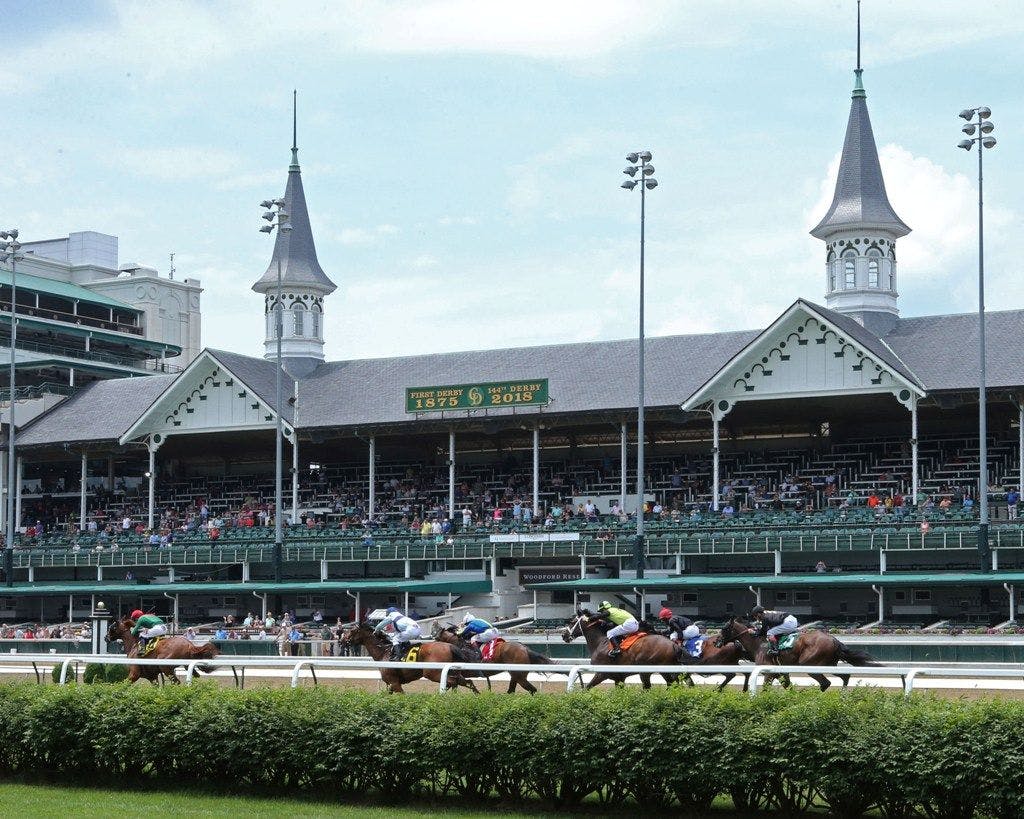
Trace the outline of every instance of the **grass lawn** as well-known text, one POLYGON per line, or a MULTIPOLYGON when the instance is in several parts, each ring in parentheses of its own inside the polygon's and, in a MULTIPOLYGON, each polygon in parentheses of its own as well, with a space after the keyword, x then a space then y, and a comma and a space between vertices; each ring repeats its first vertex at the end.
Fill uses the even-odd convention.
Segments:
MULTIPOLYGON (((218 795, 177 791, 121 791, 109 789, 27 784, 0 783, 0 816, 52 817, 64 819, 70 815, 79 819, 152 815, 219 817, 292 817, 308 819, 323 817, 338 817, 345 819, 424 819, 430 817, 449 817, 467 819, 496 815, 485 811, 445 810, 426 806, 422 809, 364 805, 355 806, 302 800, 218 795)), ((525 818, 530 814, 514 814, 525 818)))

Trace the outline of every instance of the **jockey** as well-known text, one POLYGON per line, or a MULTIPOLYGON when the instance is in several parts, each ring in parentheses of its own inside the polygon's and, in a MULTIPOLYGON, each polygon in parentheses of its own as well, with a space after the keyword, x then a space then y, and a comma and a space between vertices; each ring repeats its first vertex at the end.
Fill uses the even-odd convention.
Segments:
POLYGON ((412 648, 411 641, 421 636, 421 628, 416 621, 405 615, 394 606, 387 608, 385 617, 375 629, 375 633, 384 631, 393 644, 390 661, 396 661, 412 648), (391 632, 386 631, 390 626, 391 632))
POLYGON ((154 614, 146 614, 137 608, 129 616, 135 623, 131 631, 132 635, 140 639, 136 656, 142 656, 145 652, 148 639, 166 636, 168 630, 162 619, 154 614))
POLYGON ((463 617, 462 625, 455 633, 463 639, 468 639, 472 645, 477 646, 491 642, 500 636, 498 630, 491 624, 483 619, 474 617, 473 613, 468 613, 463 617))
POLYGON ((658 618, 667 626, 669 633, 669 638, 678 642, 685 642, 699 636, 700 632, 699 627, 695 624, 689 618, 682 615, 675 615, 670 608, 664 607, 659 613, 658 618))
POLYGON ((758 605, 752 609, 751 616, 761 624, 761 632, 766 634, 769 646, 768 654, 772 656, 778 655, 779 651, 778 647, 779 637, 796 632, 799 627, 797 618, 793 615, 783 611, 765 610, 763 606, 758 605))
POLYGON ((637 632, 640 626, 635 616, 625 610, 614 607, 607 601, 602 601, 595 619, 604 619, 612 623, 614 627, 609 630, 606 635, 609 640, 611 647, 607 654, 611 660, 621 655, 620 643, 623 636, 637 632))

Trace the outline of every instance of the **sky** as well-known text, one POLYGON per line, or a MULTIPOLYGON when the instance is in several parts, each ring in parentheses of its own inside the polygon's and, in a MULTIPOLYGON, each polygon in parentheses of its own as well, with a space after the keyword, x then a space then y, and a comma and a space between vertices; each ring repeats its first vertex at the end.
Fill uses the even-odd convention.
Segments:
MULTIPOLYGON (((830 203, 853 82, 856 7, 853 0, 618 2, 445 0, 275 3, 0 0, 5 35, 0 70, 5 112, 0 122, 0 219, 30 241, 91 229, 119 236, 121 259, 167 271, 172 251, 178 276, 202 280, 203 345, 261 356, 263 299, 249 288, 266 270, 273 243, 261 232, 259 201, 283 193, 290 154, 292 88, 298 89, 299 156, 319 260, 339 289, 326 301, 326 357, 346 359, 633 337, 638 323, 639 193, 620 189, 627 152, 650 149, 660 185, 647 196, 647 333, 657 335, 764 327, 798 297, 822 302, 825 284, 823 244, 806 234, 830 203)), ((977 309, 977 158, 958 149, 961 108, 991 106, 998 145, 985 156, 987 302, 990 309, 1024 308, 1024 168, 1019 147, 1024 136, 1024 16, 1015 0, 995 0, 970 6, 944 0, 863 0, 863 79, 890 200, 913 232, 898 243, 901 313, 910 316, 977 309)))

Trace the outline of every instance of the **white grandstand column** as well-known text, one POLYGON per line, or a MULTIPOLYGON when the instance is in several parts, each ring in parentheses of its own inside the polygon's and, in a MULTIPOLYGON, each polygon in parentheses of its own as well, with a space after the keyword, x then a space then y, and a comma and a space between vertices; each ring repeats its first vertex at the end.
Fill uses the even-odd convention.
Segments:
POLYGON ((299 401, 299 384, 297 380, 294 385, 294 399, 292 433, 292 454, 293 458, 292 471, 292 508, 291 519, 292 525, 296 525, 298 521, 299 489, 299 448, 297 427, 298 423, 299 401))
POLYGON ((0 531, 6 532, 6 512, 7 506, 6 501, 6 497, 9 490, 7 486, 7 453, 4 452, 0 454, 0 485, 3 489, 0 489, 0 531))
POLYGON ((449 519, 454 521, 455 513, 455 459, 456 455, 455 442, 455 433, 453 428, 449 433, 449 459, 448 463, 449 469, 449 490, 448 505, 449 519))
POLYGON ((103 567, 98 564, 96 572, 96 578, 97 582, 103 582, 103 567))
POLYGON ((580 557, 580 578, 581 580, 586 578, 587 566, 587 562, 586 555, 582 554, 580 557))
POLYGON ((250 582, 250 564, 247 560, 242 562, 241 566, 242 572, 242 582, 250 582))
POLYGON ((155 457, 159 444, 155 443, 152 436, 151 436, 147 444, 148 456, 148 469, 146 475, 148 479, 148 500, 147 529, 153 530, 155 519, 155 484, 156 478, 155 457))
POLYGON ((171 583, 177 582, 176 581, 175 569, 174 566, 168 566, 168 582, 171 583))
POLYGON ((369 437, 369 475, 368 502, 367 517, 372 520, 375 512, 375 491, 376 475, 375 436, 369 437))
POLYGON ((320 560, 320 580, 323 582, 328 579, 328 564, 327 560, 320 560))
POLYGON ((80 497, 80 520, 79 527, 80 531, 85 531, 86 527, 87 507, 87 499, 86 495, 87 487, 87 452, 83 449, 81 457, 80 497))
POLYGON ((532 477, 532 507, 533 519, 536 520, 540 513, 539 504, 540 456, 540 433, 539 424, 533 428, 533 454, 532 477))
POLYGON ((997 572, 999 570, 998 559, 998 549, 992 549, 991 554, 991 568, 993 572, 997 572))
POLYGON ((628 449, 627 426, 625 421, 622 421, 620 430, 620 510, 625 511, 626 507, 627 481, 627 465, 628 449))
POLYGON ((884 621, 884 587, 877 585, 872 585, 872 589, 876 594, 878 598, 878 622, 880 623, 884 621))
POLYGON ((774 554, 774 575, 782 575, 782 555, 780 550, 776 550, 773 554, 774 554))
POLYGON ((28 567, 28 582, 33 583, 35 579, 34 576, 34 567, 30 564, 28 567))
POLYGON ((712 488, 712 506, 713 510, 718 511, 719 507, 720 463, 719 442, 719 418, 717 413, 712 412, 713 428, 713 465, 712 488))
POLYGON ((918 415, 917 408, 918 400, 915 394, 911 399, 911 451, 912 467, 911 486, 912 508, 916 510, 918 501, 919 481, 918 431, 918 415))
POLYGON ((404 572, 403 576, 407 579, 411 578, 411 561, 408 557, 404 561, 404 572))
POLYGON ((1009 615, 1008 622, 1016 622, 1016 604, 1015 585, 1004 583, 1003 585, 1009 596, 1009 615))
POLYGON ((879 554, 879 568, 880 574, 884 574, 887 569, 887 553, 884 549, 880 549, 879 554))
POLYGON ((22 521, 22 493, 24 474, 24 461, 22 457, 16 455, 16 474, 15 497, 15 515, 14 526, 16 531, 20 528, 22 521))

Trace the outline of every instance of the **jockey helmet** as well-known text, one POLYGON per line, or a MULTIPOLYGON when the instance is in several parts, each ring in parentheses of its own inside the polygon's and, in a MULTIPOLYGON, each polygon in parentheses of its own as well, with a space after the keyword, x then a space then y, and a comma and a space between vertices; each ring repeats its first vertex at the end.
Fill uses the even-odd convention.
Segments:
POLYGON ((673 614, 670 608, 664 607, 659 613, 658 617, 662 620, 667 620, 672 618, 673 614))
POLYGON ((760 614, 764 614, 765 610, 763 606, 757 605, 751 611, 751 615, 755 617, 760 614))
POLYGON ((607 610, 612 608, 611 602, 607 601, 602 601, 599 606, 599 610, 607 610))
POLYGON ((472 613, 467 612, 462 620, 463 624, 467 624, 471 622, 474 618, 472 613))
POLYGON ((391 606, 386 609, 386 613, 389 614, 395 613, 399 613, 399 609, 397 607, 391 606))
POLYGON ((137 620, 144 615, 143 611, 137 609, 131 612, 130 617, 133 620, 137 620))

